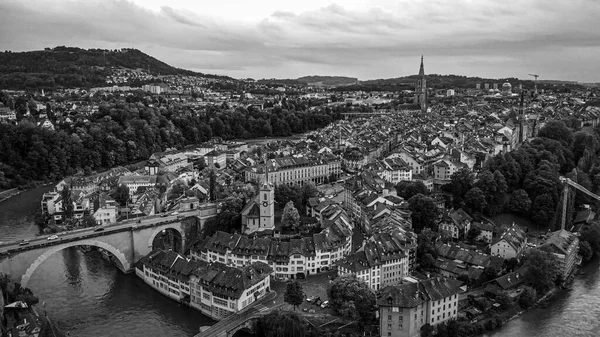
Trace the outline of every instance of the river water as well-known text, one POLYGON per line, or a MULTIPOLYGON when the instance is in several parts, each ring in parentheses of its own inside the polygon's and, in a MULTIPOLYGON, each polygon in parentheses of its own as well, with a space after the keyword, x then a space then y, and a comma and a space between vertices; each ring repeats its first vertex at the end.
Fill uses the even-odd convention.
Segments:
MULTIPOLYGON (((132 274, 125 275, 94 252, 85 254, 73 247, 56 254, 44 262, 36 271, 28 284, 44 304, 48 314, 64 332, 69 332, 71 336, 99 337, 158 336, 188 337, 197 333, 200 326, 212 324, 211 320, 192 309, 183 306, 157 293, 132 274)), ((535 309, 509 322, 499 330, 485 336, 492 337, 511 337, 518 336, 537 337, 570 336, 600 336, 600 260, 596 259, 583 267, 573 283, 572 290, 564 291, 550 301, 546 308, 535 309)), ((0 241, 16 240, 37 235, 37 228, 32 222, 43 193, 52 187, 38 187, 0 203, 0 241)), ((44 305, 37 306, 43 311, 44 305)))
MULTIPOLYGON (((211 325, 212 321, 195 310, 180 305, 156 292, 132 274, 125 275, 95 252, 85 253, 76 248, 70 248, 51 256, 36 270, 28 285, 41 300, 37 307, 42 312, 46 309, 48 316, 55 321, 59 328, 70 336, 93 337, 153 337, 190 337, 197 333, 201 325, 211 325)), ((39 206, 42 194, 53 187, 49 186, 33 189, 0 203, 0 241, 7 241, 33 237, 39 232, 33 222, 33 217, 39 206)))

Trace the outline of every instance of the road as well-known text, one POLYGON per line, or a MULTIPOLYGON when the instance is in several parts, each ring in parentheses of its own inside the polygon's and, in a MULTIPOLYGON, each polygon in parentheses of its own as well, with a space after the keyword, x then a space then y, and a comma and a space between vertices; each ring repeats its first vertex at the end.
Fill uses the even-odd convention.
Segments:
POLYGON ((196 215, 199 209, 193 209, 195 210, 181 211, 177 214, 171 213, 167 216, 157 215, 142 217, 130 220, 119 222, 102 227, 103 231, 95 231, 95 228, 86 228, 35 237, 30 239, 28 244, 24 245, 20 245, 20 241, 9 242, 0 244, 0 255, 5 254, 12 250, 19 249, 27 250, 32 249, 50 244, 55 245, 59 244, 65 241, 69 241, 105 235, 120 231, 135 229, 139 227, 146 227, 164 223, 172 223, 187 217, 196 215), (50 240, 48 239, 55 234, 59 239, 50 240))

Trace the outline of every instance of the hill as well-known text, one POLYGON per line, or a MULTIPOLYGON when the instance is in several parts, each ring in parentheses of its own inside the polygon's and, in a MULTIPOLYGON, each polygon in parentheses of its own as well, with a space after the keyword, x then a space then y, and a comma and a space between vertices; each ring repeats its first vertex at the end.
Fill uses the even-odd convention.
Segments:
POLYGON ((297 81, 302 82, 307 84, 316 83, 321 83, 322 85, 329 86, 348 85, 358 83, 358 79, 349 77, 339 76, 320 76, 315 75, 311 76, 306 76, 298 78, 297 81))
POLYGON ((183 75, 230 79, 224 76, 208 75, 187 70, 176 68, 152 57, 136 49, 107 50, 101 49, 85 49, 61 46, 54 48, 46 48, 45 50, 24 52, 13 52, 9 51, 0 53, 0 88, 23 89, 35 89, 65 87, 88 87, 105 85, 105 79, 110 73, 111 68, 143 69, 154 75, 183 75))

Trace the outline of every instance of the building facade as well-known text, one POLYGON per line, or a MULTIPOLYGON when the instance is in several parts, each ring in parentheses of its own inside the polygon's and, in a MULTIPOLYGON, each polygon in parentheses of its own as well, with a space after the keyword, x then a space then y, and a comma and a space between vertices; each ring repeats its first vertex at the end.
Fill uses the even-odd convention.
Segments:
POLYGON ((513 223, 512 226, 508 227, 496 241, 491 246, 491 254, 497 256, 507 259, 515 258, 520 259, 525 250, 527 242, 527 237, 524 231, 517 225, 513 223))
POLYGON ((387 286, 381 290, 377 303, 379 307, 380 331, 380 336, 401 337, 415 337, 420 336, 420 329, 424 324, 436 325, 458 317, 458 296, 461 282, 453 279, 437 277, 421 281, 410 279, 399 285, 387 286))
POLYGON ((571 274, 577 263, 578 258, 577 258, 579 246, 579 238, 574 234, 565 230, 560 230, 552 233, 544 243, 536 248, 552 254, 556 257, 559 263, 559 269, 564 280, 571 274))
POLYGON ((141 278, 144 282, 165 296, 189 306, 216 320, 222 319, 247 307, 270 291, 270 275, 272 271, 266 264, 258 262, 239 268, 230 267, 220 263, 209 263, 202 261, 192 261, 177 253, 172 251, 155 250, 138 262, 135 269, 136 275, 141 278))

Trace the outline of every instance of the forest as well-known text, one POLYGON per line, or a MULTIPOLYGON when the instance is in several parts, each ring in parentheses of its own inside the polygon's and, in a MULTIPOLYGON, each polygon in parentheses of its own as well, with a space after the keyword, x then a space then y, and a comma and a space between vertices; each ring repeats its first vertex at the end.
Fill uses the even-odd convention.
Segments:
POLYGON ((146 54, 136 49, 105 50, 101 49, 85 49, 61 46, 38 51, 20 52, 14 52, 8 51, 0 52, 0 88, 20 89, 29 90, 50 89, 62 87, 82 87, 105 86, 105 76, 110 75, 110 67, 120 67, 132 69, 140 68, 149 70, 152 74, 200 76, 214 78, 232 79, 224 76, 208 75, 173 67, 146 54))
POLYGON ((18 125, 0 124, 0 188, 8 188, 22 185, 32 181, 55 180, 75 173, 80 170, 87 172, 147 159, 152 153, 204 142, 216 137, 227 139, 243 139, 274 136, 287 136, 321 128, 340 118, 339 111, 323 110, 299 110, 291 104, 266 110, 240 108, 233 110, 215 107, 200 111, 185 106, 151 107, 140 102, 132 103, 115 101, 99 105, 99 112, 85 119, 74 118, 74 124, 63 124, 54 131, 37 127, 35 122, 22 119, 18 125))
MULTIPOLYGON (((551 121, 541 128, 537 137, 525 143, 516 150, 503 154, 499 154, 488 160, 475 181, 472 174, 463 170, 459 171, 452 176, 452 182, 445 189, 453 194, 453 202, 455 206, 462 206, 471 211, 478 212, 491 216, 506 211, 512 212, 529 218, 542 228, 560 229, 562 213, 562 196, 563 184, 559 177, 567 177, 578 183, 593 193, 600 194, 600 128, 574 131, 562 121, 551 121)), ((567 205, 566 228, 572 223, 576 211, 580 210, 583 204, 598 206, 595 200, 580 192, 571 191, 567 205)))

